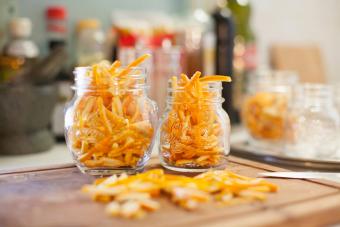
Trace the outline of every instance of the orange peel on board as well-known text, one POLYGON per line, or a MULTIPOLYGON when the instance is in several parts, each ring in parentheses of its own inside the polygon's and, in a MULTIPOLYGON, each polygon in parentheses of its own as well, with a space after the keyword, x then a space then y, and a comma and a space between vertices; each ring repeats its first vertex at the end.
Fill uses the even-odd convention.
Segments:
POLYGON ((160 204, 156 199, 163 195, 168 195, 172 202, 187 210, 193 210, 198 209, 200 205, 211 201, 215 201, 222 205, 233 205, 247 203, 257 201, 264 201, 267 197, 267 193, 277 192, 278 188, 276 185, 263 179, 243 176, 227 170, 213 170, 200 174, 195 177, 190 177, 178 175, 165 174, 162 169, 153 169, 143 173, 129 176, 125 174, 119 175, 114 175, 110 177, 98 179, 92 184, 83 186, 82 191, 92 197, 94 201, 105 203, 107 215, 128 218, 142 218, 148 213, 160 209, 160 204))

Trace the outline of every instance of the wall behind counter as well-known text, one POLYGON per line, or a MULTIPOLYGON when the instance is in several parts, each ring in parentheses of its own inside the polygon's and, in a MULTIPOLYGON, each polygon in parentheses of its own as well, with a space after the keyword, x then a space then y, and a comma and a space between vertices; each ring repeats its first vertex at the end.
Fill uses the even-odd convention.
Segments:
POLYGON ((111 15, 113 10, 121 9, 136 10, 138 11, 143 10, 151 11, 152 10, 164 12, 178 15, 185 12, 187 8, 187 2, 183 0, 17 0, 16 2, 18 15, 28 17, 33 21, 33 33, 32 38, 39 46, 39 47, 44 55, 47 51, 45 14, 45 10, 48 6, 57 5, 62 5, 68 10, 68 25, 69 33, 68 42, 71 46, 71 50, 74 43, 74 29, 77 20, 85 18, 96 18, 101 21, 104 29, 110 28, 111 20, 111 15))
POLYGON ((257 39, 259 58, 262 63, 268 63, 269 46, 273 43, 293 43, 302 44, 310 43, 319 45, 322 55, 328 80, 333 83, 340 83, 340 0, 296 0, 250 0, 253 6, 252 25, 257 39))

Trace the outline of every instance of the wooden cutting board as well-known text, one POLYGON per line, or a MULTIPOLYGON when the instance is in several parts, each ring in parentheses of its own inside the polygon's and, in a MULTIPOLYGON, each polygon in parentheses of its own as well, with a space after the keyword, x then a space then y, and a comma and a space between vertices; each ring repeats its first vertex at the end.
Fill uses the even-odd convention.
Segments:
MULTIPOLYGON (((67 227, 82 226, 106 226, 125 227, 136 226, 140 227, 175 226, 285 226, 321 226, 334 223, 340 223, 340 184, 324 181, 299 180, 287 179, 269 179, 280 187, 278 193, 270 194, 267 201, 228 207, 219 207, 213 203, 205 205, 198 210, 193 212, 186 211, 170 203, 166 198, 161 201, 161 209, 147 216, 141 220, 125 220, 106 216, 103 204, 93 202, 87 195, 83 195, 80 191, 81 186, 93 181, 94 177, 81 174, 74 165, 66 165, 37 169, 27 169, 8 173, 4 172, 0 173, 0 226, 30 226, 34 227, 45 226, 67 227)), ((238 173, 249 176, 255 176, 258 172, 283 170, 275 167, 230 156, 229 169, 238 173)), ((160 167, 154 158, 150 163, 148 168, 160 167)))

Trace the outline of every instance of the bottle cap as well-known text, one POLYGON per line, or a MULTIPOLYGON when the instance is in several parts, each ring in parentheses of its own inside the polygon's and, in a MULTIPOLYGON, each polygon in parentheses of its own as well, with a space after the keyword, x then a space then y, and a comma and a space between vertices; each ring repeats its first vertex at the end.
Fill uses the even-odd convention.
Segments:
POLYGON ((100 27, 101 25, 99 20, 95 19, 81 19, 83 20, 79 20, 76 27, 77 33, 81 32, 84 29, 96 29, 100 27))
POLYGON ((9 23, 9 31, 12 36, 17 37, 28 37, 31 35, 32 27, 31 19, 22 17, 20 18, 13 18, 9 23))
POLYGON ((57 19, 62 20, 66 19, 67 15, 67 13, 66 9, 62 6, 51 6, 47 8, 46 13, 46 17, 49 19, 57 19))

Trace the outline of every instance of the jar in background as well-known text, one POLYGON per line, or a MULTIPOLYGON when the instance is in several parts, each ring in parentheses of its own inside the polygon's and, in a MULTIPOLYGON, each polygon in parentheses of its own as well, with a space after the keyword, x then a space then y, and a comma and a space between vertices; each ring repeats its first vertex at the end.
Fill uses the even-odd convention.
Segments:
POLYGON ((10 39, 8 41, 0 52, 0 83, 5 83, 23 80, 26 80, 23 77, 23 73, 26 69, 30 69, 35 63, 36 65, 39 55, 39 50, 37 46, 31 39, 32 27, 32 21, 28 18, 21 17, 17 18, 12 18, 9 23, 8 27, 10 39))
POLYGON ((104 69, 102 74, 107 76, 98 77, 98 68, 91 67, 77 67, 74 72, 75 74, 75 96, 67 108, 65 114, 65 125, 66 141, 69 149, 72 153, 74 160, 81 171, 93 175, 106 175, 116 173, 125 172, 129 174, 141 171, 150 157, 153 145, 153 138, 155 129, 157 122, 157 108, 155 103, 147 97, 147 91, 145 68, 129 68, 129 71, 124 68, 118 68, 119 72, 129 72, 124 77, 114 77, 104 69), (98 84, 98 80, 103 81, 98 84))
MULTIPOLYGON (((335 104, 336 107, 340 118, 340 84, 337 84, 333 86, 333 93, 335 104)), ((336 157, 340 159, 340 131, 338 134, 338 140, 337 138, 338 143, 338 147, 336 157)))
POLYGON ((335 105, 340 116, 340 84, 337 84, 333 86, 333 94, 335 105))
POLYGON ((100 22, 96 19, 85 19, 79 21, 77 25, 77 31, 76 60, 78 66, 82 66, 91 65, 102 60, 106 59, 107 55, 106 45, 106 40, 104 32, 102 31, 100 22))
POLYGON ((284 134, 284 121, 287 109, 287 106, 291 96, 292 88, 298 81, 298 77, 294 72, 286 71, 263 71, 252 75, 249 79, 248 90, 242 106, 242 121, 250 136, 250 141, 253 145, 268 148, 273 146, 274 144, 277 149, 277 145, 281 144, 284 134))
POLYGON ((307 158, 332 158, 336 151, 338 141, 337 141, 339 130, 339 116, 335 107, 331 87, 327 85, 319 84, 304 84, 297 87, 294 92, 294 98, 289 106, 288 111, 285 136, 286 136, 286 145, 285 150, 289 155, 307 158))
POLYGON ((226 156, 229 154, 230 146, 229 138, 230 134, 230 121, 228 115, 221 106, 224 100, 221 96, 222 87, 221 82, 210 82, 203 86, 201 91, 204 95, 205 99, 192 99, 192 96, 198 95, 189 92, 185 87, 181 86, 174 88, 169 85, 167 99, 167 105, 163 115, 159 130, 160 141, 159 152, 161 163, 164 167, 172 170, 184 172, 201 172, 213 168, 224 168, 227 161, 226 156))
POLYGON ((174 47, 170 45, 165 47, 165 45, 161 48, 154 49, 153 53, 154 59, 152 69, 152 79, 151 97, 156 101, 159 108, 160 115, 164 110, 166 105, 167 93, 168 80, 174 75, 179 75, 182 70, 181 67, 181 51, 179 47, 174 47))

